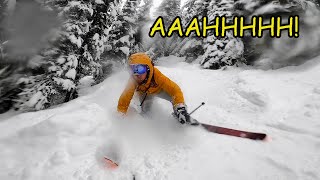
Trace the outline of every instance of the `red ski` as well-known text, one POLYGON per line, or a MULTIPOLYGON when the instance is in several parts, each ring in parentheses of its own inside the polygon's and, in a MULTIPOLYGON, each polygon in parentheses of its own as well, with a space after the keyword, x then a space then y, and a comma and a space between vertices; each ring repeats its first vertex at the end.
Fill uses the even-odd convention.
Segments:
POLYGON ((267 135, 263 133, 252 132, 244 131, 233 129, 226 128, 212 125, 200 123, 200 125, 206 129, 207 131, 215 133, 227 135, 234 136, 238 137, 251 139, 254 140, 267 140, 267 135))
MULTIPOLYGON (((104 155, 104 160, 103 158, 104 163, 104 167, 110 170, 114 170, 118 168, 119 167, 118 163, 117 163, 114 161, 105 156, 104 155)), ((136 179, 134 174, 132 174, 133 178, 133 180, 134 180, 136 179)))
MULTIPOLYGON (((197 126, 200 125, 210 132, 221 134, 238 137, 251 139, 254 140, 262 140, 266 141, 269 139, 267 135, 263 133, 259 133, 253 132, 244 131, 233 129, 226 128, 212 125, 201 123, 195 119, 191 117, 188 123, 188 124, 197 126)), ((190 113, 189 112, 189 116, 206 103, 202 102, 201 104, 190 113)))
POLYGON ((116 169, 118 166, 118 164, 112 160, 107 157, 104 157, 104 166, 108 169, 116 169))

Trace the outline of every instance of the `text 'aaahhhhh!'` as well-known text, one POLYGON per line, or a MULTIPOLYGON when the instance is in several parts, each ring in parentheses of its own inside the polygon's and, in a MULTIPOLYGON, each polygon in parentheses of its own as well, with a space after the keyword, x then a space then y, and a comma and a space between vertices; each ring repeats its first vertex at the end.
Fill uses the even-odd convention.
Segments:
POLYGON ((149 34, 150 37, 154 37, 157 32, 163 37, 171 37, 175 33, 180 37, 189 37, 192 32, 199 37, 206 37, 209 35, 213 35, 217 37, 225 37, 227 32, 231 30, 234 37, 244 37, 245 31, 250 32, 252 37, 256 37, 261 38, 265 31, 269 31, 269 36, 278 38, 281 37, 283 31, 287 31, 288 36, 294 38, 299 38, 299 16, 289 16, 287 22, 283 23, 283 19, 279 16, 275 17, 271 17, 267 19, 261 16, 253 16, 250 23, 245 23, 245 17, 242 16, 238 17, 234 17, 232 22, 228 21, 226 17, 215 17, 214 21, 210 20, 211 24, 208 24, 208 18, 206 17, 201 18, 201 20, 195 17, 183 28, 182 22, 180 17, 176 17, 166 31, 164 21, 162 17, 158 17, 150 29, 149 34), (264 23, 266 19, 267 23, 264 23))

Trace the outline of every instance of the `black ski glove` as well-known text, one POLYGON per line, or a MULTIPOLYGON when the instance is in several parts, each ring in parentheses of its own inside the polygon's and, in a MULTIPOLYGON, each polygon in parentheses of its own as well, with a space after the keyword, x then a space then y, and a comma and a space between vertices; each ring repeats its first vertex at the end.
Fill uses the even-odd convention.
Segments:
POLYGON ((190 122, 190 116, 187 112, 186 108, 184 107, 178 107, 177 109, 176 107, 175 115, 178 120, 181 124, 184 124, 190 122))

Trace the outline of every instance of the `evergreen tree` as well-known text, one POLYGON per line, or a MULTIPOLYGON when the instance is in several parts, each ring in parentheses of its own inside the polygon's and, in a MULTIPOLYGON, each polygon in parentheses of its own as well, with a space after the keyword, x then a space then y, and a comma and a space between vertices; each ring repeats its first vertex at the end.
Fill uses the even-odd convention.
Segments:
POLYGON ((208 7, 210 0, 188 0, 182 7, 182 15, 184 22, 185 25, 189 23, 192 19, 194 17, 198 17, 196 18, 200 19, 205 16, 207 16, 208 8, 208 7))
POLYGON ((129 0, 127 1, 126 1, 122 9, 117 9, 116 14, 116 18, 117 17, 113 23, 111 28, 109 41, 111 46, 107 56, 110 58, 115 59, 123 64, 125 64, 126 60, 131 52, 132 50, 133 52, 136 45, 134 34, 135 35, 137 31, 137 11, 138 1, 134 0, 129 0))
POLYGON ((6 1, 0 1, 0 57, 3 57, 1 56, 2 54, 2 50, 1 52, 2 48, 1 49, 2 45, 2 44, 5 40, 6 39, 5 34, 6 34, 5 31, 6 31, 5 28, 5 19, 7 15, 7 5, 6 1))
POLYGON ((180 6, 181 2, 181 0, 163 0, 157 9, 155 13, 156 17, 160 16, 163 17, 163 21, 166 28, 170 25, 175 17, 180 16, 181 16, 180 6))
POLYGON ((135 39, 135 41, 138 46, 135 50, 136 51, 143 52, 147 52, 150 47, 150 43, 149 45, 147 40, 146 42, 145 39, 149 39, 149 37, 147 33, 145 32, 149 30, 150 26, 149 24, 153 23, 151 18, 150 13, 151 8, 153 5, 154 0, 143 0, 143 1, 142 5, 139 6, 137 10, 137 32, 136 32, 134 37, 135 39))
POLYGON ((141 0, 143 1, 143 5, 139 7, 138 6, 138 10, 137 14, 138 18, 137 20, 139 23, 140 26, 140 23, 143 23, 151 21, 150 12, 151 8, 153 5, 154 0, 141 0))
MULTIPOLYGON (((176 34, 175 33, 169 38, 163 38, 158 34, 155 35, 152 40, 153 42, 153 46, 152 46, 154 57, 157 58, 162 56, 177 55, 178 55, 176 50, 177 46, 181 44, 182 39, 176 34)), ((155 13, 156 17, 162 16, 163 20, 163 21, 165 29, 166 29, 171 25, 173 21, 177 16, 181 16, 180 6, 181 0, 170 0, 166 1, 162 1, 158 8, 157 8, 155 13)))
MULTIPOLYGON (((137 0, 127 0, 123 8, 123 10, 124 18, 125 22, 129 28, 128 29, 129 40, 130 46, 129 45, 130 51, 130 52, 134 51, 134 50, 136 47, 138 42, 136 42, 136 36, 138 29, 138 6, 140 2, 137 0)), ((140 21, 139 23, 141 23, 140 21)))
POLYGON ((6 75, 7 76, 6 72, 8 68, 5 64, 4 62, 6 57, 5 56, 4 46, 5 42, 7 39, 6 34, 5 23, 5 19, 7 15, 7 5, 6 1, 0 1, 0 113, 2 113, 9 109, 11 105, 9 104, 8 103, 7 95, 9 88, 8 88, 10 84, 9 82, 5 80, 6 75))
MULTIPOLYGON (((191 22, 194 17, 198 18, 198 20, 200 20, 205 16, 207 16, 208 7, 209 3, 209 0, 190 0, 186 2, 182 8, 182 15, 184 24, 184 28, 185 27, 191 22)), ((184 45, 181 49, 180 53, 181 55, 186 57, 186 62, 190 62, 198 58, 198 56, 203 55, 204 51, 204 47, 203 38, 201 37, 197 37, 196 34, 192 33, 189 37, 185 39, 185 41, 184 45)), ((201 20, 198 26, 202 27, 201 20)))
MULTIPOLYGON (((235 12, 238 16, 240 15, 246 17, 245 22, 250 22, 253 15, 258 16, 256 15, 262 16, 266 21, 272 16, 281 16, 283 21, 292 15, 299 15, 299 28, 301 37, 297 38, 290 38, 285 34, 280 37, 282 38, 272 38, 268 35, 265 35, 260 38, 252 38, 250 33, 245 33, 243 40, 245 48, 244 54, 247 64, 259 64, 259 60, 263 60, 263 64, 268 64, 269 67, 274 68, 280 67, 291 64, 296 65, 308 59, 308 57, 317 55, 319 51, 319 45, 312 45, 320 42, 314 41, 313 36, 318 36, 317 31, 319 27, 319 10, 315 5, 313 0, 279 0, 271 1, 250 0, 246 1, 237 1, 235 4, 235 12)), ((265 24, 270 22, 264 21, 265 24)))
POLYGON ((51 39, 51 46, 44 49, 41 54, 46 61, 42 66, 46 67, 46 71, 43 75, 32 76, 21 81, 26 87, 17 100, 16 107, 20 109, 29 110, 35 109, 36 110, 43 109, 53 105, 65 102, 77 97, 77 86, 80 79, 86 76, 93 76, 97 81, 103 76, 102 56, 105 51, 109 47, 108 42, 108 34, 113 18, 112 13, 114 8, 113 3, 107 0, 90 0, 86 1, 76 0, 69 1, 65 0, 59 0, 49 1, 45 2, 46 7, 50 9, 58 10, 61 18, 64 19, 62 26, 56 34, 59 34, 53 39, 51 39))
MULTIPOLYGON (((208 37, 204 40, 205 46, 205 52, 200 63, 203 68, 218 69, 224 66, 229 66, 234 65, 237 61, 242 60, 243 49, 244 47, 242 41, 238 38, 233 37, 233 34, 229 31, 227 31, 226 36, 222 37, 218 36, 218 37, 214 36, 214 32, 208 33, 208 37)), ((215 0, 210 2, 208 9, 208 14, 209 24, 214 24, 215 17, 219 16, 220 17, 225 16, 227 20, 226 24, 232 23, 233 15, 233 8, 234 0, 215 0)))
POLYGON ((182 13, 183 21, 184 23, 182 24, 187 24, 191 21, 193 17, 197 17, 197 14, 200 12, 195 11, 196 8, 195 7, 196 1, 199 1, 197 0, 189 0, 183 4, 181 9, 182 13))

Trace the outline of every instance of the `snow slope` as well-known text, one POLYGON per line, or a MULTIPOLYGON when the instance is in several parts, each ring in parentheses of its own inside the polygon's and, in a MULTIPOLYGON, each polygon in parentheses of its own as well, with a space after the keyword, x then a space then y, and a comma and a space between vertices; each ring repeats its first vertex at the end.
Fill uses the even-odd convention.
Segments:
POLYGON ((210 133, 200 129, 180 125, 170 115, 172 109, 170 103, 160 99, 156 99, 152 110, 153 114, 151 118, 144 118, 134 111, 139 111, 137 100, 133 100, 127 117, 121 117, 116 112, 117 102, 129 75, 126 71, 119 72, 98 85, 81 91, 81 97, 57 107, 43 111, 26 113, 9 117, 5 115, 0 116, 0 179, 11 180, 43 180, 94 180, 117 179, 131 179, 134 173, 137 180, 181 179, 194 180, 202 179, 251 180, 292 180, 296 179, 311 180, 320 179, 320 153, 320 121, 320 56, 300 66, 265 71, 252 69, 248 67, 237 68, 231 67, 225 70, 201 70, 198 65, 191 65, 181 62, 174 57, 170 57, 162 62, 178 61, 174 67, 171 63, 162 63, 159 69, 177 83, 183 90, 190 111, 204 101, 206 105, 193 114, 194 118, 204 122, 227 127, 267 133, 273 140, 269 142, 260 142, 210 133), (106 155, 120 164, 120 168, 113 171, 104 168, 101 159, 106 155))

